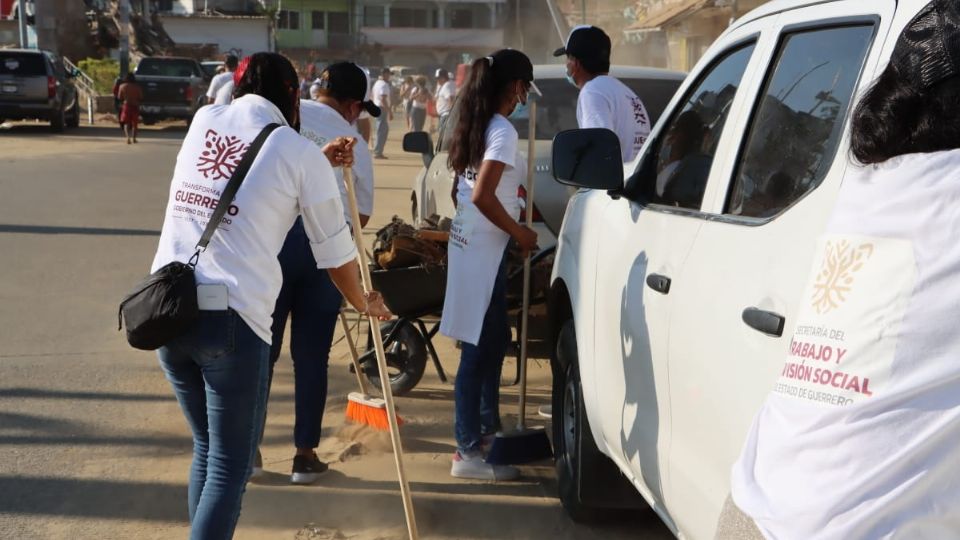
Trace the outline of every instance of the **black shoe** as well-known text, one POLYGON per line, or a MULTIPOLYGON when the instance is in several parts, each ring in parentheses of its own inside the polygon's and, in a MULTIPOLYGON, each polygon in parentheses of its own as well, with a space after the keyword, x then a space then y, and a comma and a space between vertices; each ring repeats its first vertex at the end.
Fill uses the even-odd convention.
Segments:
POLYGON ((320 461, 315 452, 308 456, 298 455, 294 457, 291 479, 291 483, 300 485, 313 484, 319 477, 319 476, 328 470, 328 465, 320 461))

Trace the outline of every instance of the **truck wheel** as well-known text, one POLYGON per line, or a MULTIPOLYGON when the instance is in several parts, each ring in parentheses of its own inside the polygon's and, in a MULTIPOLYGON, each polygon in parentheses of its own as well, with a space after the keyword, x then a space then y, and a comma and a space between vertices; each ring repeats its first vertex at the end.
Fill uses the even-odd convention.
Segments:
POLYGON ((80 124, 81 113, 80 111, 79 102, 75 102, 74 106, 71 108, 71 112, 67 121, 67 127, 74 128, 78 128, 80 124))
POLYGON ((562 367, 560 380, 554 382, 553 401, 553 422, 559 497, 566 512, 575 522, 592 522, 620 517, 625 510, 649 508, 633 486, 610 459, 600 452, 593 438, 584 404, 579 369, 576 332, 573 320, 568 320, 563 326, 558 337, 556 353, 562 367))
MULTIPOLYGON (((424 375, 427 359, 426 341, 415 325, 407 321, 393 321, 381 325, 381 334, 385 338, 398 324, 402 325, 397 333, 393 342, 385 345, 386 359, 390 374, 391 387, 392 393, 396 396, 402 396, 415 388, 424 375)), ((360 363, 365 375, 375 388, 382 389, 375 351, 372 347, 361 358, 360 363)))
POLYGON ((51 131, 54 133, 62 133, 64 130, 66 122, 65 117, 66 116, 65 112, 62 107, 58 110, 53 112, 53 115, 50 122, 51 131))

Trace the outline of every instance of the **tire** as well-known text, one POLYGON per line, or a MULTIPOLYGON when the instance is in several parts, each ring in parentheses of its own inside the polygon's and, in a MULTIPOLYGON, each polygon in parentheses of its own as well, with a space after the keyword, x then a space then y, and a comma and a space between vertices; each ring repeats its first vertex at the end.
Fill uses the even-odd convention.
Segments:
MULTIPOLYGON (((398 332, 393 342, 389 344, 385 344, 387 365, 391 370, 391 391, 396 396, 401 396, 407 393, 417 386, 424 374, 427 360, 427 352, 425 339, 414 324, 407 321, 393 321, 381 325, 381 334, 384 338, 399 324, 403 325, 398 332)), ((382 389, 375 351, 372 347, 361 357, 361 365, 365 375, 375 388, 382 389)))
POLYGON ((553 401, 553 426, 559 498, 566 512, 573 521, 584 523, 596 522, 610 516, 612 512, 608 509, 594 507, 583 503, 581 493, 587 483, 603 481, 590 474, 582 474, 584 458, 589 454, 593 457, 602 456, 593 439, 584 406, 578 363, 577 343, 573 321, 569 320, 563 326, 558 337, 557 354, 566 367, 560 381, 555 381, 553 401))
POLYGON ((78 128, 80 124, 81 113, 79 106, 79 102, 75 102, 68 119, 66 123, 67 127, 74 128, 78 128))
POLYGON ((147 117, 143 116, 145 117, 141 117, 141 120, 144 125, 155 125, 157 122, 156 118, 152 117, 147 117))
POLYGON ((53 112, 52 117, 50 121, 50 128, 53 133, 61 133, 64 131, 66 123, 66 112, 61 108, 58 110, 53 112))

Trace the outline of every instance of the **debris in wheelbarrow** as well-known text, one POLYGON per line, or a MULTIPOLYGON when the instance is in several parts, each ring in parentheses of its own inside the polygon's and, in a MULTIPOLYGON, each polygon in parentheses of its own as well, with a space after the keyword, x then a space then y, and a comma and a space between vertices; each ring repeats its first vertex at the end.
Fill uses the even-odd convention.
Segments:
POLYGON ((447 254, 448 232, 442 231, 431 225, 420 229, 415 228, 394 215, 392 222, 377 232, 374 248, 374 260, 378 268, 385 269, 406 268, 420 266, 438 266, 445 265, 447 254))

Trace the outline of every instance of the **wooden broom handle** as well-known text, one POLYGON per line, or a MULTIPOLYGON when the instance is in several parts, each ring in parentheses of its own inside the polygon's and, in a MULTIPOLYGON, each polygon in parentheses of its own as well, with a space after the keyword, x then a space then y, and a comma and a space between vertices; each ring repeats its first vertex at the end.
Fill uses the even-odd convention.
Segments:
MULTIPOLYGON (((527 383, 528 332, 531 280, 531 253, 527 253, 524 263, 523 286, 523 299, 521 317, 522 322, 520 340, 520 379, 519 402, 518 431, 523 431, 525 427, 526 393, 527 383)), ((534 96, 530 96, 527 163, 526 202, 526 226, 531 229, 533 222, 535 181, 534 177, 535 167, 536 129, 537 102, 534 96)))
POLYGON ((339 319, 343 328, 350 353, 353 366, 361 392, 366 398, 372 395, 369 384, 366 380, 359 363, 359 357, 356 346, 345 314, 342 309, 339 313, 339 319))
MULTIPOLYGON (((419 536, 414 512, 413 503, 403 461, 403 453, 393 396, 387 366, 384 346, 379 321, 375 316, 367 315, 376 352, 379 374, 389 422, 390 432, 409 536, 410 540, 418 540, 419 536)), ((354 240, 357 248, 364 291, 368 293, 373 290, 367 258, 363 243, 359 214, 352 171, 351 167, 343 167, 343 177, 348 196, 354 240)))

